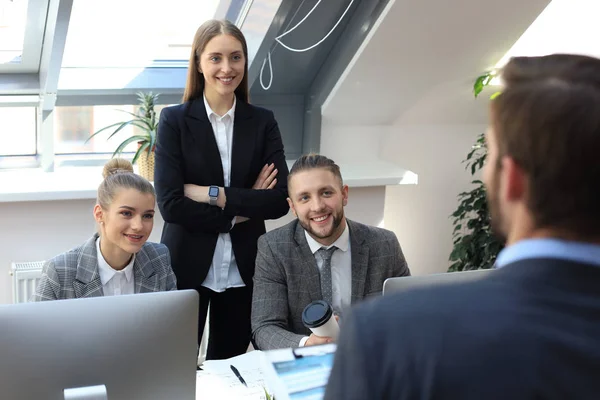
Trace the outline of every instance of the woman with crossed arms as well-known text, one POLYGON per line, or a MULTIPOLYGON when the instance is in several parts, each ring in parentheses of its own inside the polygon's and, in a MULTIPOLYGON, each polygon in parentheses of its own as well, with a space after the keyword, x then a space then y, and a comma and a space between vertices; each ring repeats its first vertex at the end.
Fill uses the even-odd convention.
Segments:
POLYGON ((210 327, 207 359, 224 359, 246 352, 251 338, 250 321, 253 278, 258 239, 265 231, 264 219, 278 219, 287 213, 287 168, 282 140, 277 123, 271 111, 248 104, 248 53, 245 38, 239 29, 228 21, 210 20, 201 26, 194 37, 183 104, 163 109, 159 123, 155 165, 155 183, 160 211, 165 221, 161 241, 169 248, 179 289, 196 289, 200 295, 198 338, 200 344, 210 303, 210 327))

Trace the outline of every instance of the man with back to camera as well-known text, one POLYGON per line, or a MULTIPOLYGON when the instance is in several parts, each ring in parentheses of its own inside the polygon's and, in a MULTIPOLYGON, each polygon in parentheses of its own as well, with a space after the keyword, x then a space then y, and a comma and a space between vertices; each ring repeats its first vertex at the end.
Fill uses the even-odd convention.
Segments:
POLYGON ((543 57, 518 57, 510 60, 502 74, 505 85, 501 94, 491 102, 491 122, 486 136, 488 152, 484 175, 493 228, 507 240, 507 246, 498 256, 495 271, 482 280, 436 288, 417 289, 396 294, 357 308, 345 321, 325 399, 359 399, 593 399, 600 393, 600 227, 600 59, 571 55, 553 55, 543 57))
POLYGON ((293 164, 288 177, 288 203, 297 219, 284 226, 264 234, 258 242, 252 310, 252 334, 255 345, 262 350, 323 344, 331 342, 333 338, 316 336, 302 323, 302 312, 307 305, 316 300, 326 300, 331 304, 336 315, 340 316, 345 308, 368 297, 381 295, 384 280, 390 277, 411 275, 394 232, 369 226, 344 218, 344 208, 348 200, 348 186, 343 184, 339 166, 323 155, 309 154, 301 157, 293 164))

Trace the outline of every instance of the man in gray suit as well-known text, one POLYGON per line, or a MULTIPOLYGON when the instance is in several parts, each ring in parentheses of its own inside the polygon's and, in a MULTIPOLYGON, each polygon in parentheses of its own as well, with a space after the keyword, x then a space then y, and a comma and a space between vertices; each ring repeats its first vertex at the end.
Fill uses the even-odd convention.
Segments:
POLYGON ((380 295, 385 280, 390 277, 411 275, 395 234, 390 231, 365 225, 345 219, 344 208, 348 200, 348 186, 343 184, 339 166, 325 156, 310 154, 299 158, 291 168, 288 178, 288 203, 297 219, 260 237, 258 243, 252 309, 252 333, 255 346, 263 350, 315 345, 332 342, 332 338, 315 336, 302 324, 302 312, 307 305, 316 300, 326 300, 331 304, 337 316, 341 316, 344 309, 368 297, 380 295))

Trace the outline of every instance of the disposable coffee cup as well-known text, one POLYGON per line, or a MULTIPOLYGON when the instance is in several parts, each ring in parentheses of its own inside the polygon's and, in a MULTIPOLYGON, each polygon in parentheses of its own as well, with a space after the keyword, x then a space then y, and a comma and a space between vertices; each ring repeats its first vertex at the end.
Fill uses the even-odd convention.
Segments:
POLYGON ((306 306, 302 314, 303 324, 308 328, 316 335, 322 337, 330 337, 335 340, 337 340, 339 333, 339 327, 331 306, 328 302, 321 300, 317 300, 306 306))

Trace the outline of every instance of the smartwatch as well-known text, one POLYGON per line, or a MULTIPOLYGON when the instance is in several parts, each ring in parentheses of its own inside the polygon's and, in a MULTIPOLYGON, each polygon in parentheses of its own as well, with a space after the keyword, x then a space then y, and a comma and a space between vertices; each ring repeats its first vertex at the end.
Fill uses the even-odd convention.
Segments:
POLYGON ((219 187, 217 186, 210 186, 209 189, 208 193, 209 197, 209 204, 213 206, 216 206, 219 193, 219 187))

